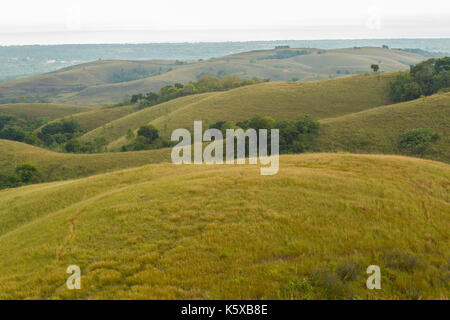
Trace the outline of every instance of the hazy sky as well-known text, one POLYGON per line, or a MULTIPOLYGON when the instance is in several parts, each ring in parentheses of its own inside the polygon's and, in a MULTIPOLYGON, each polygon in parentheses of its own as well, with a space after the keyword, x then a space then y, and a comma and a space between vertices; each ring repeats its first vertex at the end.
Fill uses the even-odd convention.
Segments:
POLYGON ((317 0, 313 1, 285 0, 261 0, 257 1, 241 0, 216 1, 212 0, 167 0, 163 1, 113 0, 29 0, 3 0, 0 12, 0 44, 57 43, 146 42, 271 40, 297 39, 378 38, 450 37, 450 0, 444 0, 317 0))

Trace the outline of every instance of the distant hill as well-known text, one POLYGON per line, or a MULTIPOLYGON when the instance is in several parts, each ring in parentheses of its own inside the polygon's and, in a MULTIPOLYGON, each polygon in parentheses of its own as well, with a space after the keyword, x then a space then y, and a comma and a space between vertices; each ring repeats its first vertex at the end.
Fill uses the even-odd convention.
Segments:
POLYGON ((268 177, 259 175, 259 166, 227 165, 188 165, 158 164, 76 180, 36 185, 0 191, 0 299, 328 299, 446 299, 448 295, 448 231, 450 227, 448 198, 449 164, 396 156, 333 154, 281 156, 279 174, 268 177), (382 271, 382 290, 367 290, 365 285, 367 277, 366 270, 369 265, 379 265, 382 271), (67 266, 77 264, 82 271, 81 290, 66 290, 67 266))
POLYGON ((177 82, 186 83, 207 74, 218 76, 234 74, 242 78, 267 78, 273 81, 306 81, 326 79, 370 72, 370 64, 380 64, 380 70, 385 72, 402 70, 427 58, 420 54, 412 52, 371 47, 357 47, 348 49, 325 50, 321 49, 285 49, 252 51, 201 61, 141 61, 103 60, 74 66, 49 73, 26 78, 0 82, 0 101, 19 101, 19 97, 36 101, 47 99, 54 102, 78 104, 100 104, 117 102, 133 94, 159 90, 163 86, 177 82))
POLYGON ((55 119, 78 113, 92 110, 92 108, 81 106, 65 105, 57 104, 35 103, 21 103, 17 104, 0 104, 0 114, 5 114, 17 116, 25 115, 29 119, 33 121, 39 118, 46 118, 55 119))

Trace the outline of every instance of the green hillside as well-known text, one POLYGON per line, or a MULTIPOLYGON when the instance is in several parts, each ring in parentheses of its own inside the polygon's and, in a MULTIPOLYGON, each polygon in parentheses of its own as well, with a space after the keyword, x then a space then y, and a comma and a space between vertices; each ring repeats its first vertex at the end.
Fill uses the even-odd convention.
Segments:
POLYGON ((171 149, 164 149, 135 152, 92 154, 75 154, 59 153, 18 142, 0 139, 0 174, 8 175, 13 174, 16 167, 26 162, 31 162, 37 165, 39 169, 41 178, 45 181, 72 179, 91 175, 101 173, 153 163, 170 162, 171 149))
POLYGON ((72 114, 55 119, 54 121, 60 121, 63 119, 72 119, 79 123, 83 130, 90 131, 102 126, 107 123, 123 117, 129 114, 137 111, 137 105, 125 105, 127 106, 103 107, 92 108, 92 110, 72 114))
POLYGON ((404 157, 331 154, 282 156, 278 175, 261 177, 258 166, 180 166, 161 164, 69 181, 38 185, 0 191, 0 299, 42 298, 47 299, 71 298, 98 299, 315 299, 448 299, 449 237, 448 231, 450 227, 448 195, 450 168, 447 164, 404 157), (382 290, 366 290, 366 267, 374 264, 381 266, 382 290), (82 271, 81 290, 66 290, 67 266, 77 264, 82 271))
POLYGON ((94 109, 91 107, 87 107, 68 105, 53 104, 41 103, 19 103, 17 104, 6 104, 0 105, 0 114, 7 114, 16 116, 20 116, 25 115, 29 120, 33 121, 39 118, 46 118, 55 119, 82 112, 94 109))
POLYGON ((449 122, 450 116, 450 93, 443 93, 411 101, 371 109, 339 117, 323 120, 320 135, 314 140, 313 150, 321 152, 331 152, 344 151, 358 153, 379 153, 398 154, 402 152, 398 147, 399 136, 406 131, 419 128, 430 128, 439 135, 440 139, 426 150, 424 157, 445 162, 450 162, 450 126, 449 122))
POLYGON ((163 86, 178 82, 185 83, 193 81, 206 74, 217 76, 234 74, 242 78, 267 78, 273 81, 311 81, 371 72, 370 64, 379 64, 382 71, 387 72, 407 69, 410 65, 423 61, 426 57, 418 54, 404 51, 368 47, 330 50, 308 49, 286 49, 253 51, 200 61, 181 62, 177 61, 98 61, 67 68, 41 75, 3 82, 0 83, 0 93, 3 100, 16 98, 20 96, 37 97, 43 96, 57 102, 81 104, 100 104, 117 102, 133 94, 159 90, 163 86))
MULTIPOLYGON (((55 71, 34 76, 2 82, 0 82, 0 101, 10 98, 11 99, 21 96, 27 98, 34 97, 50 98, 54 100, 65 100, 61 97, 72 96, 92 86, 98 86, 104 84, 113 84, 119 82, 124 82, 141 78, 155 76, 173 70, 179 66, 173 61, 161 61, 157 60, 147 61, 105 60, 98 60, 98 61, 72 66, 55 71)), ((110 102, 117 102, 117 100, 113 100, 110 102)), ((74 99, 75 103, 79 102, 74 99)))
POLYGON ((129 130, 134 130, 154 120, 168 115, 175 110, 182 108, 221 93, 212 92, 214 93, 206 93, 182 97, 163 103, 132 113, 103 125, 85 134, 81 138, 82 141, 93 141, 97 138, 104 138, 108 143, 125 136, 129 130))
MULTIPOLYGON (((196 101, 195 95, 189 102, 183 103, 179 98, 170 102, 179 106, 156 118, 142 117, 144 113, 153 114, 152 109, 157 107, 153 107, 148 110, 129 115, 125 118, 119 119, 107 125, 108 130, 98 129, 85 135, 84 138, 92 141, 100 136, 110 143, 108 147, 112 150, 118 150, 126 141, 125 136, 128 129, 135 129, 144 124, 144 120, 156 126, 164 136, 169 137, 172 131, 177 128, 192 128, 194 120, 202 120, 205 127, 209 124, 224 120, 231 121, 239 121, 246 120, 256 115, 269 116, 276 118, 294 119, 303 114, 308 114, 317 119, 335 117, 364 110, 375 107, 392 103, 389 92, 389 81, 395 77, 395 72, 378 75, 365 75, 322 81, 291 83, 293 82, 272 82, 242 87, 228 91, 209 94, 206 99, 196 101), (121 137, 116 135, 121 132, 121 137)), ((163 108, 162 104, 159 108, 163 108)))

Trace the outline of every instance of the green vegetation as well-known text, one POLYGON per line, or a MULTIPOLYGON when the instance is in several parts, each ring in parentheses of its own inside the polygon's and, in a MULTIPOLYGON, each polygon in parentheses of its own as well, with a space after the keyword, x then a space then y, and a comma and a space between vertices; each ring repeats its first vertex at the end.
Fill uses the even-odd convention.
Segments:
POLYGON ((423 95, 427 96, 435 93, 441 90, 446 91, 450 90, 450 57, 445 57, 441 59, 430 59, 411 67, 409 72, 399 74, 395 80, 391 82, 391 90, 393 99, 397 102, 402 101, 406 101, 416 99, 423 95))
POLYGON ((171 141, 164 139, 160 137, 158 131, 154 126, 150 125, 147 125, 139 127, 136 137, 130 129, 127 135, 127 140, 131 142, 130 144, 122 147, 121 150, 122 152, 126 151, 130 151, 149 150, 156 149, 167 148, 174 145, 171 141))
POLYGON ((8 188, 12 188, 25 185, 27 184, 36 183, 40 182, 40 176, 38 167, 34 164, 30 162, 26 162, 19 166, 15 170, 14 175, 10 175, 0 174, 0 189, 8 188))
POLYGON ((126 136, 129 129, 135 132, 141 125, 152 124, 157 128, 162 137, 168 138, 173 130, 179 128, 186 128, 192 131, 194 120, 202 119, 205 126, 221 121, 230 121, 234 123, 247 120, 257 115, 283 119, 295 119, 304 114, 308 114, 315 119, 322 119, 344 115, 392 103, 389 92, 389 81, 396 77, 391 72, 386 74, 358 76, 324 81, 296 83, 268 82, 238 88, 223 92, 216 92, 179 98, 154 107, 131 114, 84 135, 81 139, 89 141, 102 136, 108 143, 108 150, 120 150, 122 146, 128 144, 126 136))
POLYGON ((425 134, 427 142, 420 153, 413 155, 450 163, 450 128, 449 124, 450 114, 450 93, 442 93, 406 102, 374 108, 368 110, 339 117, 321 120, 321 129, 319 135, 313 140, 311 150, 317 152, 340 152, 400 154, 410 155, 415 148, 405 150, 398 142, 407 137, 405 141, 409 139, 416 140, 420 146, 424 130, 415 131, 419 128, 430 128, 433 134, 426 129, 425 134), (439 139, 430 139, 435 133, 439 135, 439 139), (405 136, 405 132, 413 131, 405 136))
POLYGON ((40 181, 45 182, 51 181, 72 179, 122 169, 145 165, 151 163, 170 162, 171 148, 163 149, 134 152, 102 153, 88 154, 78 154, 60 153, 18 142, 0 139, 0 175, 7 176, 14 176, 16 167, 26 162, 31 162, 38 165, 40 181))
MULTIPOLYGON (((246 121, 238 122, 235 124, 225 121, 220 121, 210 126, 210 128, 214 128, 220 130, 225 134, 226 129, 238 129, 240 128, 244 130, 253 129, 257 130, 266 129, 268 133, 268 148, 270 151, 270 129, 279 129, 279 150, 280 154, 293 153, 303 153, 309 148, 313 139, 319 133, 320 122, 313 120, 309 115, 303 115, 296 120, 274 119, 270 117, 266 117, 256 116, 246 121)), ((250 150, 247 146, 246 151, 250 150)))
POLYGON ((37 99, 41 97, 52 102, 90 105, 97 104, 117 103, 125 97, 130 98, 134 94, 149 92, 157 92, 165 86, 196 81, 204 75, 209 75, 220 78, 227 75, 234 75, 240 78, 250 78, 269 79, 273 81, 289 81, 293 79, 300 81, 314 81, 352 74, 364 74, 370 72, 370 64, 382 64, 384 72, 404 70, 411 65, 422 61, 426 58, 419 54, 404 51, 371 47, 362 47, 357 50, 352 48, 328 50, 318 49, 277 49, 252 51, 199 61, 156 60, 142 61, 133 61, 101 60, 69 67, 45 74, 26 78, 0 82, 0 103, 20 97, 27 99, 37 99), (299 54, 307 51, 309 54, 299 54), (145 74, 149 75, 141 78, 145 74))
POLYGON ((325 154, 281 156, 279 174, 269 177, 259 175, 259 166, 247 165, 225 166, 221 165, 177 166, 170 164, 153 165, 77 180, 38 185, 0 191, 0 299, 102 299, 315 299, 446 299, 449 295, 448 278, 448 230, 450 226, 448 196, 449 168, 447 164, 404 157, 325 154), (380 265, 382 272, 382 290, 367 290, 365 269, 372 264, 380 265), (67 265, 78 264, 83 274, 81 290, 66 290, 67 265))
POLYGON ((240 79, 236 76, 230 75, 217 78, 209 75, 205 75, 195 82, 190 82, 185 85, 178 83, 172 86, 171 84, 160 89, 158 93, 150 92, 146 94, 133 94, 130 100, 130 103, 139 103, 139 107, 143 108, 178 98, 183 96, 200 93, 218 91, 224 91, 243 86, 260 83, 267 80, 262 80, 257 78, 247 79, 240 79))
POLYGON ((420 129, 415 129, 402 134, 399 140, 399 149, 404 153, 412 155, 419 155, 423 156, 425 152, 431 144, 439 139, 439 134, 435 133, 432 129, 428 128, 418 128, 420 129))

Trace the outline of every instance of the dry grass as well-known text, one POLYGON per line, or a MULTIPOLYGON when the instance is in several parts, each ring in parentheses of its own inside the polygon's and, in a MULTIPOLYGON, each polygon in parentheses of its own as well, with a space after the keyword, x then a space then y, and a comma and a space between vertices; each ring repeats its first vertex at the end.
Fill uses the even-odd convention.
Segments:
MULTIPOLYGON (((105 126, 111 128, 102 132, 100 128, 94 133, 85 134, 85 138, 92 140, 96 137, 102 136, 108 141, 112 141, 108 147, 112 150, 117 150, 126 143, 125 135, 128 128, 135 129, 146 120, 157 127, 164 136, 169 137, 172 131, 177 128, 185 128, 192 129, 194 120, 202 120, 205 127, 212 123, 223 120, 232 121, 239 121, 246 120, 256 115, 269 116, 276 118, 294 119, 305 113, 319 119, 340 116, 392 103, 389 94, 389 81, 395 76, 395 72, 381 75, 363 76, 357 76, 331 80, 299 83, 275 82, 265 83, 243 87, 224 92, 211 93, 207 95, 193 96, 187 102, 177 99, 171 102, 177 108, 172 108, 162 115, 157 108, 158 116, 151 119, 147 116, 143 117, 144 111, 130 115, 123 119, 119 119, 105 126), (121 132, 122 137, 117 138, 117 132, 121 132), (116 130, 117 126, 121 130, 116 130)), ((154 107, 145 112, 149 115, 154 107)))
POLYGON ((25 162, 31 162, 36 164, 39 168, 40 174, 44 181, 48 181, 70 179, 88 176, 94 174, 101 173, 153 163, 170 162, 171 149, 163 149, 135 152, 111 153, 89 154, 76 154, 58 153, 18 142, 0 139, 0 174, 12 174, 17 166, 25 162))
POLYGON ((402 51, 368 47, 357 49, 320 50, 314 49, 307 49, 311 54, 294 56, 288 59, 264 59, 277 53, 274 49, 248 52, 210 59, 200 62, 191 62, 187 65, 179 65, 172 61, 97 61, 27 78, 8 81, 0 83, 0 92, 5 97, 15 97, 25 95, 50 95, 56 102, 82 104, 96 104, 113 103, 122 100, 125 96, 140 92, 156 91, 165 85, 180 82, 184 83, 195 80, 199 75, 206 74, 216 75, 221 74, 235 74, 241 77, 250 77, 268 78, 274 81, 289 81, 294 78, 303 81, 320 80, 344 76, 351 74, 369 73, 371 64, 380 64, 381 70, 386 72, 403 70, 408 68, 410 64, 416 64, 426 58, 422 56, 402 51), (118 83, 108 83, 108 79, 115 73, 130 70, 139 66, 155 75, 143 79, 118 83))
POLYGON ((449 299, 448 279, 450 210, 449 193, 450 170, 448 164, 403 157, 336 154, 309 154, 281 157, 280 172, 274 176, 259 176, 259 166, 207 166, 160 164, 81 179, 0 191, 0 297, 57 299, 76 298, 210 299, 319 298, 371 299, 430 298, 449 299), (366 275, 363 270, 370 264, 380 265, 382 274, 382 290, 372 291, 365 289, 366 275), (69 292, 65 286, 67 265, 78 264, 82 270, 82 290, 69 292))
POLYGON ((412 101, 374 108, 364 111, 334 118, 321 120, 322 126, 320 134, 314 142, 313 151, 328 152, 344 151, 358 153, 376 153, 399 154, 398 144, 399 136, 406 131, 418 128, 430 128, 440 135, 440 139, 427 150, 423 156, 435 160, 450 162, 450 127, 449 123, 450 117, 450 93, 445 93, 419 99, 412 101))

